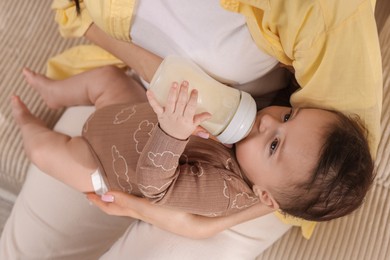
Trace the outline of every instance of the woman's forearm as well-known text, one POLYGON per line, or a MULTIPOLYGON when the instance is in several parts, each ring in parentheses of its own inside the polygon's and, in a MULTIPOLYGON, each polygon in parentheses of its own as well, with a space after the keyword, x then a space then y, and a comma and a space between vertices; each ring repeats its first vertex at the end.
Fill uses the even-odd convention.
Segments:
POLYGON ((203 239, 211 237, 229 228, 247 221, 263 216, 272 212, 269 208, 262 208, 259 204, 245 210, 228 216, 220 217, 208 217, 186 213, 180 212, 173 214, 169 211, 167 211, 167 216, 170 221, 166 222, 160 218, 157 218, 153 216, 148 216, 144 215, 143 221, 150 223, 160 228, 171 232, 180 235, 194 239, 203 239))
POLYGON ((94 24, 92 24, 87 31, 84 36, 89 40, 112 54, 125 63, 126 65, 135 70, 136 73, 146 81, 150 82, 157 69, 162 62, 162 58, 134 44, 130 42, 126 42, 114 39, 107 34, 99 28, 94 24))
POLYGON ((257 204, 243 211, 224 217, 208 217, 196 215, 175 210, 152 204, 148 200, 121 192, 112 191, 107 193, 109 196, 113 196, 114 202, 104 202, 95 194, 88 194, 88 199, 105 212, 111 215, 126 216, 138 219, 156 226, 164 230, 186 237, 197 239, 201 239, 210 237, 224 230, 241 223, 263 216, 272 212, 273 210, 262 204, 257 204))

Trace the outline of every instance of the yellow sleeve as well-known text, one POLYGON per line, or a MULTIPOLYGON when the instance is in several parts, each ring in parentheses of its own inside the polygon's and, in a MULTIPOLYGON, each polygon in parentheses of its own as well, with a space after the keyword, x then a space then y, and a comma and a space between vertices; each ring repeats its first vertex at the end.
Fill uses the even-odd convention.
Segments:
POLYGON ((82 37, 92 23, 93 22, 88 12, 85 7, 84 2, 80 1, 80 6, 81 12, 78 16, 74 2, 69 0, 54 0, 51 7, 55 12, 55 20, 59 27, 59 31, 62 37, 68 38, 75 37, 82 37))
POLYGON ((304 106, 334 109, 349 114, 357 114, 363 121, 368 130, 371 153, 375 157, 381 133, 380 128, 380 120, 382 105, 382 71, 381 56, 375 20, 370 1, 364 1, 349 18, 339 22, 337 26, 328 28, 315 40, 309 49, 295 49, 293 63, 296 79, 302 88, 293 94, 290 101, 293 106, 304 106))
POLYGON ((81 13, 77 14, 74 2, 69 0, 54 0, 51 7, 56 11, 55 20, 59 26, 59 30, 61 35, 66 38, 83 36, 86 31, 93 22, 101 29, 116 39, 126 41, 130 41, 130 28, 132 19, 132 15, 135 7, 135 0, 80 0, 80 5, 81 13))
POLYGON ((135 8, 136 2, 135 0, 84 0, 86 8, 94 23, 104 31, 111 36, 116 39, 124 41, 130 41, 130 30, 134 8, 135 8))
POLYGON ((80 73, 86 71, 105 66, 112 65, 116 66, 120 68, 125 68, 125 64, 117 58, 111 54, 99 47, 94 45, 81 45, 69 49, 53 57, 48 60, 47 65, 46 76, 52 79, 61 80, 80 73))

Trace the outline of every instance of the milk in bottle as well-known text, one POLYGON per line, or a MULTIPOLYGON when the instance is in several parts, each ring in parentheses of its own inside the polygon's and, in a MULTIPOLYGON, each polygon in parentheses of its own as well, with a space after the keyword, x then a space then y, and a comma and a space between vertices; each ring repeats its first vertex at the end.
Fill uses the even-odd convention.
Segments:
POLYGON ((217 81, 211 77, 192 61, 186 58, 175 56, 167 56, 164 60, 156 72, 148 88, 153 91, 157 100, 161 105, 165 105, 169 91, 173 82, 180 83, 185 80, 189 82, 189 90, 198 89, 198 102, 197 113, 208 112, 212 115, 211 119, 205 121, 200 125, 203 127, 223 143, 230 144, 234 143, 245 137, 252 127, 256 114, 256 104, 253 98, 247 93, 227 86, 217 81))

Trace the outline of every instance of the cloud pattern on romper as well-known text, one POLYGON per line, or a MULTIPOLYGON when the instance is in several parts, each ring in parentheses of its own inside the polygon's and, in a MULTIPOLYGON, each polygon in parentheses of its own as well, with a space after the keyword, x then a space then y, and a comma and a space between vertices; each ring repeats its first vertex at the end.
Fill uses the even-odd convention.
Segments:
POLYGON ((141 153, 143 149, 146 144, 146 142, 142 142, 139 140, 146 140, 150 137, 155 124, 147 120, 143 120, 139 125, 137 130, 135 131, 133 135, 133 139, 135 143, 135 148, 137 152, 137 153, 141 154, 141 153))
POLYGON ((132 189, 132 184, 131 186, 129 175, 128 176, 129 169, 126 160, 120 153, 115 145, 113 145, 111 149, 112 159, 112 164, 113 172, 115 173, 118 185, 121 187, 122 191, 126 192, 131 193, 132 189), (121 178, 121 176, 125 176, 126 179, 121 178))
POLYGON ((136 112, 136 106, 134 105, 135 106, 131 106, 124 108, 114 116, 114 119, 113 124, 121 124, 125 122, 131 118, 136 112))
POLYGON ((165 151, 161 153, 156 153, 150 152, 148 153, 148 157, 149 159, 155 167, 160 168, 165 171, 170 171, 176 169, 178 166, 178 160, 180 156, 179 154, 175 154, 169 151, 165 151))
POLYGON ((232 204, 232 208, 243 209, 251 206, 257 203, 258 202, 258 198, 250 195, 248 193, 244 192, 237 194, 236 195, 232 204))
POLYGON ((190 174, 194 176, 201 177, 204 173, 204 169, 202 165, 199 161, 189 162, 188 157, 187 155, 183 153, 180 157, 179 162, 182 164, 189 164, 190 174))

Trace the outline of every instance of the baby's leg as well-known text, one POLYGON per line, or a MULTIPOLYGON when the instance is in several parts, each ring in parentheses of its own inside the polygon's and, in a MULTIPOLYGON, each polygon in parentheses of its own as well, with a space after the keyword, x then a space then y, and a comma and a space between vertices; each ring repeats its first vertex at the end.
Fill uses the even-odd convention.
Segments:
POLYGON ((106 66, 78 74, 64 80, 52 80, 40 74, 35 73, 27 69, 23 69, 23 73, 27 81, 34 89, 38 91, 49 107, 53 108, 57 108, 80 105, 95 105, 97 108, 111 104, 130 102, 146 102, 145 91, 142 86, 131 77, 125 74, 123 70, 113 66, 106 66))
POLYGON ((13 116, 18 126, 20 127, 23 139, 25 151, 32 162, 44 172, 82 192, 89 192, 93 191, 91 179, 91 173, 98 169, 95 161, 85 141, 80 137, 72 138, 63 134, 55 132, 46 127, 44 122, 32 115, 22 101, 16 96, 12 96, 12 104, 13 116))

